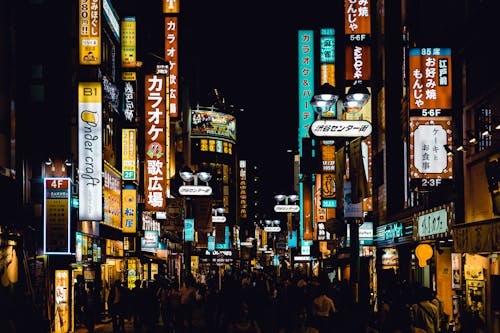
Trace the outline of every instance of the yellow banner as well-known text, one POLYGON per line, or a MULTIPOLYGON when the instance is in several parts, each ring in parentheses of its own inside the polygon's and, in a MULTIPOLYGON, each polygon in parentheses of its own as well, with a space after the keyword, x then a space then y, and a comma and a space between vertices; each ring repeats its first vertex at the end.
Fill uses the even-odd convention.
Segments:
POLYGON ((84 65, 100 65, 101 63, 101 0, 80 0, 79 5, 79 64, 84 65))

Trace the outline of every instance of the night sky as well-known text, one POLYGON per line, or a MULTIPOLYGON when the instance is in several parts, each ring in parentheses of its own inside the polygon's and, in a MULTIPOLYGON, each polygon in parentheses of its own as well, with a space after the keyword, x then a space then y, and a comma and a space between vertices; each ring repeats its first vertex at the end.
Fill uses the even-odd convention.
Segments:
MULTIPOLYGON (((222 1, 181 1, 181 12, 179 16, 179 68, 183 80, 190 88, 190 100, 198 102, 203 106, 211 106, 210 92, 216 88, 228 103, 245 110, 237 115, 237 135, 239 155, 262 166, 264 180, 268 188, 278 192, 293 191, 292 157, 286 149, 298 149, 298 108, 297 35, 299 29, 316 29, 335 26, 335 6, 342 8, 343 2, 319 0, 310 0, 299 6, 297 2, 286 2, 222 1)), ((127 10, 131 15, 137 15, 139 29, 161 31, 161 16, 150 19, 151 12, 161 12, 161 1, 146 1, 129 2, 127 10), (154 28, 157 23, 160 28, 154 28)), ((162 55, 161 40, 154 32, 143 31, 147 36, 139 46, 162 55)))

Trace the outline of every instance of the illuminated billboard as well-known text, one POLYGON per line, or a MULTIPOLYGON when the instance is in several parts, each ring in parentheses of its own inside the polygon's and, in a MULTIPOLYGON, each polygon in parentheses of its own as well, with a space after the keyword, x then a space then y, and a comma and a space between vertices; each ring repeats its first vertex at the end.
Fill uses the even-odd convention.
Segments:
POLYGON ((179 87, 178 80, 178 72, 179 74, 178 65, 179 61, 178 56, 178 19, 174 16, 166 16, 164 24, 165 48, 164 53, 165 61, 170 64, 170 78, 169 82, 170 86, 169 101, 169 108, 168 108, 170 117, 179 117, 178 106, 179 87))
POLYGON ((128 180, 132 181, 136 180, 137 170, 137 164, 136 166, 137 158, 137 141, 137 129, 129 129, 123 128, 122 131, 122 176, 123 180, 128 180))
POLYGON ((298 107, 299 113, 299 127, 298 144, 300 156, 302 156, 302 138, 309 137, 309 129, 315 117, 314 111, 310 103, 310 101, 314 94, 314 30, 298 30, 298 99, 299 103, 298 107))
POLYGON ((100 82, 80 82, 78 88, 78 140, 79 200, 79 219, 90 221, 101 221, 103 213, 102 192, 102 166, 103 162, 102 157, 102 87, 100 82))
POLYGON ((345 34, 349 41, 354 42, 361 42, 367 40, 367 39, 371 33, 371 29, 370 0, 345 0, 344 4, 345 18, 345 34))
POLYGON ((222 140, 228 141, 234 144, 236 141, 236 120, 234 116, 225 113, 209 110, 199 109, 192 110, 191 127, 191 138, 219 138, 222 140))
POLYGON ((45 254, 71 254, 70 243, 70 216, 71 182, 71 178, 44 178, 44 240, 43 249, 45 254))
POLYGON ((104 184, 103 188, 104 202, 104 223, 112 226, 116 228, 121 228, 121 214, 122 210, 121 203, 121 191, 122 185, 121 174, 107 162, 105 162, 104 167, 104 184))
POLYGON ((355 81, 359 82, 362 81, 367 81, 371 80, 371 46, 355 45, 345 45, 345 78, 347 84, 351 84, 355 81))
POLYGON ((79 0, 79 65, 101 65, 101 60, 101 0, 79 0))
POLYGON ((410 110, 425 110, 426 113, 410 114, 413 116, 441 116, 450 114, 435 114, 435 109, 442 110, 440 109, 452 110, 452 81, 451 52, 451 48, 411 48, 409 51, 409 77, 410 99, 410 110), (426 114, 430 112, 434 112, 431 114, 426 114))
POLYGON ((410 176, 413 186, 424 187, 440 186, 444 180, 453 178, 453 157, 448 155, 445 146, 452 145, 452 123, 450 117, 410 117, 410 176))
POLYGON ((168 89, 167 85, 168 81, 164 75, 160 74, 150 74, 145 77, 145 158, 144 166, 145 176, 145 186, 146 210, 153 211, 164 211, 166 206, 166 183, 165 179, 166 171, 166 156, 168 152, 166 149, 166 104, 168 89))
POLYGON ((122 67, 127 68, 132 68, 136 67, 136 22, 135 17, 129 16, 123 18, 121 24, 121 55, 122 67))

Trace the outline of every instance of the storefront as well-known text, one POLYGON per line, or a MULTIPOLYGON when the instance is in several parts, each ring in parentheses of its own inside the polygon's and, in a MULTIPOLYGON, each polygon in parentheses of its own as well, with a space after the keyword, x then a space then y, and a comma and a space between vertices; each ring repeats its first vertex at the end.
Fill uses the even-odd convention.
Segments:
POLYGON ((451 316, 453 312, 453 299, 457 294, 453 288, 452 271, 452 254, 451 227, 455 222, 455 210, 454 203, 452 202, 447 204, 438 206, 427 210, 416 213, 413 217, 415 248, 412 255, 412 280, 415 285, 427 287, 432 289, 443 304, 443 308, 445 313, 451 316))
POLYGON ((457 300, 459 304, 457 316, 462 317, 466 313, 472 313, 483 319, 489 332, 500 332, 500 291, 500 218, 491 220, 471 223, 460 224, 453 226, 453 250, 456 254, 453 269, 453 282, 460 287, 457 293, 461 297, 457 300))

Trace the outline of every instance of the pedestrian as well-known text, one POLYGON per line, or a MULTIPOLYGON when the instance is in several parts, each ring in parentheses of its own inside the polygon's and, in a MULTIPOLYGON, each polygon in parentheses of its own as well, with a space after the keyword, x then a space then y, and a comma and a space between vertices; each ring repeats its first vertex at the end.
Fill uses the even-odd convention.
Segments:
POLYGON ((192 324, 192 314, 193 306, 195 299, 196 287, 195 289, 194 282, 195 284, 194 278, 191 274, 187 274, 184 283, 180 290, 181 298, 180 296, 181 310, 180 312, 181 316, 180 320, 182 324, 183 330, 190 333, 192 324))
POLYGON ((179 284, 177 280, 174 280, 170 288, 168 293, 167 310, 167 327, 165 327, 166 332, 180 332, 181 328, 179 324, 181 324, 180 318, 182 318, 180 313, 181 309, 180 302, 181 294, 179 288, 179 284))
POLYGON ((333 325, 334 317, 337 311, 333 299, 327 295, 328 287, 328 282, 324 281, 320 281, 320 283, 317 289, 318 293, 312 302, 312 319, 313 325, 318 329, 320 333, 331 332, 331 328, 335 325, 333 325))
POLYGON ((417 293, 417 302, 411 306, 412 323, 414 327, 424 329, 428 333, 438 333, 439 325, 439 310, 431 301, 433 298, 432 290, 427 287, 422 287, 419 293, 417 293))
POLYGON ((120 280, 116 280, 110 290, 108 297, 108 306, 112 319, 113 333, 125 333, 125 325, 124 321, 125 317, 126 297, 125 292, 120 280))
POLYGON ((168 280, 164 279, 160 281, 160 287, 158 291, 158 297, 160 312, 160 314, 164 329, 165 329, 169 326, 168 317, 169 308, 168 305, 168 297, 170 290, 169 283, 168 285, 168 280))
POLYGON ((76 282, 74 286, 75 300, 75 324, 76 328, 84 326, 84 307, 86 295, 85 281, 83 275, 79 274, 76 278, 76 282))
POLYGON ((310 325, 309 320, 309 312, 307 304, 303 303, 295 303, 293 306, 292 315, 289 319, 285 326, 279 329, 278 333, 319 333, 318 329, 310 325))
POLYGON ((83 314, 85 325, 89 333, 93 333, 94 331, 97 318, 98 314, 98 310, 99 300, 98 293, 93 282, 88 282, 83 305, 83 314))
POLYGON ((254 333, 260 333, 261 329, 257 321, 251 315, 249 306, 246 300, 242 300, 239 304, 237 314, 229 322, 227 326, 227 331, 225 332, 232 333, 241 333, 245 332, 254 333))
POLYGON ((143 291, 141 287, 141 281, 142 280, 138 279, 134 281, 134 287, 131 292, 130 303, 130 309, 133 321, 134 329, 134 333, 140 333, 142 328, 143 318, 143 291))

